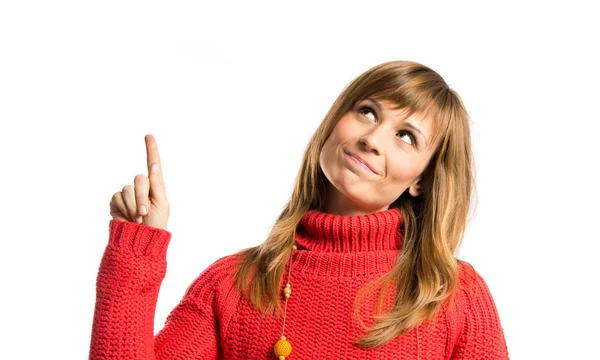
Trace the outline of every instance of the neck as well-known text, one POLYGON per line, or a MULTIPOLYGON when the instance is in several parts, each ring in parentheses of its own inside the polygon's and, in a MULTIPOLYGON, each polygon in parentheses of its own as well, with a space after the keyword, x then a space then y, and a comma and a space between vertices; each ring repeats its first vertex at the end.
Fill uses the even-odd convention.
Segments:
POLYGON ((327 183, 326 198, 324 202, 324 207, 322 211, 326 213, 333 214, 351 216, 355 216, 381 212, 389 209, 389 204, 379 207, 372 207, 367 209, 363 206, 359 206, 342 193, 333 185, 328 181, 327 183))

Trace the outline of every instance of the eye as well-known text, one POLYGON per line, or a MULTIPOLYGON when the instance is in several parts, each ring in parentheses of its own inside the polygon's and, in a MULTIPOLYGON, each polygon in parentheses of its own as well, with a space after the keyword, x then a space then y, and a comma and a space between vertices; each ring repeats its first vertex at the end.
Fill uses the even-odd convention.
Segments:
POLYGON ((364 106, 359 109, 359 113, 363 114, 366 110, 366 112, 371 112, 372 114, 376 114, 375 113, 371 107, 367 106, 364 106))
POLYGON ((411 141, 410 145, 414 145, 415 143, 415 138, 414 136, 410 131, 406 130, 402 130, 398 132, 398 134, 402 134, 403 133, 408 134, 411 139, 411 141))
MULTIPOLYGON (((408 134, 411 140, 410 145, 414 146, 416 143, 414 134, 410 131, 408 130, 401 130, 397 133, 400 134, 408 134)), ((375 115, 375 111, 369 106, 362 106, 358 111, 360 114, 369 113, 369 112, 375 115)))

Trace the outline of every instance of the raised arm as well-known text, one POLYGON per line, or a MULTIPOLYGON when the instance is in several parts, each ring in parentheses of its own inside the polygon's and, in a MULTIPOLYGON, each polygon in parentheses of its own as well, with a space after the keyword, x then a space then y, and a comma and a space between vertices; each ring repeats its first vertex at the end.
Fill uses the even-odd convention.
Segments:
POLYGON ((204 296, 201 301, 191 296, 195 288, 213 286, 205 276, 199 276, 188 289, 180 302, 169 314, 162 329, 154 337, 154 323, 156 304, 161 283, 166 273, 166 251, 171 236, 171 232, 138 224, 112 219, 110 223, 110 234, 109 241, 101 261, 96 283, 96 302, 92 328, 89 356, 89 360, 106 359, 155 360, 178 359, 218 359, 220 355, 219 326, 213 307, 211 296, 204 296))
POLYGON ((212 285, 209 281, 197 280, 188 290, 180 302, 169 315, 163 328, 155 338, 154 333, 155 312, 160 286, 166 273, 166 251, 172 235, 166 230, 170 208, 167 200, 161 163, 156 142, 152 135, 145 135, 148 175, 138 174, 134 180, 134 186, 126 185, 123 190, 114 194, 110 202, 110 213, 113 218, 109 224, 109 240, 101 260, 96 282, 96 299, 90 344, 89 359, 161 360, 166 359, 217 359, 219 355, 218 326, 213 308, 212 285), (197 298, 189 296, 196 287, 207 289, 208 296, 197 298))

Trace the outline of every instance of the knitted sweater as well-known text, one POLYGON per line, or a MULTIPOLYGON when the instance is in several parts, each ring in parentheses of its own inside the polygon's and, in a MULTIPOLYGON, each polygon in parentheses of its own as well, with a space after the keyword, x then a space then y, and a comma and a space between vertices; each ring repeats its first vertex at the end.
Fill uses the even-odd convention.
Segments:
MULTIPOLYGON (((392 268, 402 246, 402 238, 399 229, 401 218, 396 209, 358 216, 344 216, 310 210, 303 217, 296 236, 298 248, 292 255, 291 284, 293 291, 287 305, 285 336, 293 347, 288 359, 343 359, 508 360, 508 352, 498 313, 488 287, 478 272, 465 262, 460 261, 460 285, 452 307, 447 301, 435 317, 378 348, 364 349, 354 344, 355 339, 366 332, 353 315, 353 302, 357 292, 364 285, 392 268)), ((188 287, 181 300, 168 315, 163 328, 155 335, 154 330, 155 309, 161 283, 166 273, 166 254, 171 235, 170 231, 112 219, 109 224, 109 239, 100 264, 96 284, 96 300, 88 359, 277 359, 272 349, 282 333, 282 317, 270 316, 264 318, 235 288, 233 273, 237 254, 221 257, 202 271, 188 287)), ((374 314, 378 291, 372 291, 361 303, 361 320, 368 326, 374 323, 368 316, 374 314)), ((383 309, 390 309, 393 302, 393 291, 386 291, 383 309)), ((282 291, 287 282, 288 266, 280 286, 282 291)))

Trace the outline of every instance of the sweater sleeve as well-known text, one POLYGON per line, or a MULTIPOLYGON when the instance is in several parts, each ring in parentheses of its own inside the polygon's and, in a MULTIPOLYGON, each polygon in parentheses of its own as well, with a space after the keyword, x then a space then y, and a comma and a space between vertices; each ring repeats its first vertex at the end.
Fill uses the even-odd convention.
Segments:
POLYGON ((508 360, 509 356, 503 330, 495 303, 488 287, 486 283, 479 273, 468 263, 462 262, 463 279, 460 286, 464 286, 464 293, 466 297, 466 311, 463 330, 454 349, 451 360, 508 360))
MULTIPOLYGON (((177 359, 218 359, 220 350, 218 338, 219 333, 217 317, 212 309, 213 305, 209 290, 201 301, 190 297, 192 286, 189 287, 181 301, 168 315, 163 329, 155 337, 154 332, 154 319, 159 289, 166 272, 166 251, 172 235, 169 231, 140 224, 112 219, 109 225, 109 241, 101 260, 96 282, 96 300, 92 328, 89 356, 89 360, 106 359, 156 360, 177 359)), ((199 277, 194 283, 194 288, 212 286, 203 284, 199 277)))

